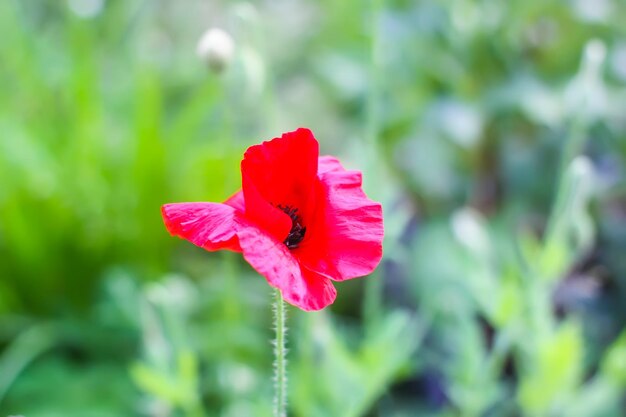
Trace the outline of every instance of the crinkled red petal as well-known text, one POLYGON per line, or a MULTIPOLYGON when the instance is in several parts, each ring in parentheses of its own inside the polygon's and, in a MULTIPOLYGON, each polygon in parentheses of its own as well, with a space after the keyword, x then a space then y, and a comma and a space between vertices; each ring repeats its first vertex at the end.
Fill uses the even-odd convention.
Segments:
POLYGON ((248 174, 242 173, 243 183, 243 191, 245 202, 245 214, 247 218, 273 237, 282 242, 288 235, 292 226, 292 221, 290 217, 281 210, 268 202, 258 191, 253 181, 250 179, 248 174))
POLYGON ((326 277, 310 270, 301 267, 298 261, 283 243, 253 225, 250 225, 239 230, 238 234, 244 258, 258 272, 265 277, 271 286, 279 289, 287 302, 306 311, 320 310, 333 302, 336 297, 336 291, 330 280, 326 277))
POLYGON ((318 160, 318 176, 330 172, 345 171, 345 170, 338 159, 334 157, 330 156, 320 156, 318 160))
POLYGON ((380 204, 369 199, 362 190, 361 172, 345 170, 336 158, 324 157, 319 159, 321 168, 316 189, 317 209, 313 223, 307 224, 307 235, 296 252, 301 262, 308 268, 332 279, 339 281, 367 275, 374 270, 382 258, 383 224, 382 208, 380 204))
POLYGON ((241 248, 236 233, 240 220, 239 216, 234 208, 225 204, 200 202, 202 203, 183 203, 167 204, 162 206, 162 214, 166 228, 173 235, 187 240, 198 246, 210 251, 225 249, 240 252, 241 248))
POLYGON ((270 205, 297 208, 305 223, 307 217, 313 208, 313 193, 317 177, 319 146, 311 131, 301 128, 295 131, 283 134, 280 138, 276 138, 248 148, 241 165, 243 186, 247 213, 256 220, 268 217, 267 208, 262 204, 258 205, 260 200, 265 201, 270 205), (255 190, 257 195, 249 199, 249 194, 255 193, 251 189, 255 190))

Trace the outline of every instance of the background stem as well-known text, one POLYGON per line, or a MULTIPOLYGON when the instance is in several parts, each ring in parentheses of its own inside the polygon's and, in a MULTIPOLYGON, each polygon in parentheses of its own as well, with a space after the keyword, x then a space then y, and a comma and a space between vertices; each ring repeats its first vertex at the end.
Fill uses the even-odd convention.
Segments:
MULTIPOLYGON (((378 22, 383 5, 383 0, 370 0, 369 18, 371 31, 370 36, 369 85, 367 98, 366 117, 366 146, 369 150, 367 157, 367 170, 371 172, 377 172, 380 167, 377 164, 377 155, 379 155, 379 148, 378 139, 380 127, 379 115, 380 81, 380 31, 378 22)), ((381 316, 383 283, 381 278, 375 271, 365 282, 364 307, 364 321, 370 325, 374 324, 381 316)), ((365 185, 368 196, 380 200, 381 195, 377 195, 381 187, 375 178, 371 178, 371 188, 365 185)))

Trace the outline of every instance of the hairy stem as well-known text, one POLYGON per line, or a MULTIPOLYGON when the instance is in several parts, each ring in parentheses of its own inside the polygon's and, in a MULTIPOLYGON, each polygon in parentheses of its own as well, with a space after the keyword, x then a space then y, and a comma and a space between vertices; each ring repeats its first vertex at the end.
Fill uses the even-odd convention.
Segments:
POLYGON ((285 306, 282 295, 277 288, 275 291, 274 316, 274 325, 276 334, 274 354, 275 354, 274 369, 275 392, 274 401, 274 417, 286 417, 286 399, 287 387, 286 364, 286 349, 285 344, 286 328, 285 319, 286 321, 285 306))

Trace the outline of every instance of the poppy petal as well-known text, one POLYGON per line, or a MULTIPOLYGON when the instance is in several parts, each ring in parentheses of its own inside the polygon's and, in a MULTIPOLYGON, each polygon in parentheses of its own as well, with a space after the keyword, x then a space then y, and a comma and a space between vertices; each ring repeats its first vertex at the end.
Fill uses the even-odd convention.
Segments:
POLYGON ((288 235, 292 226, 292 221, 290 217, 281 210, 275 207, 262 197, 253 182, 249 178, 248 174, 243 174, 242 178, 244 199, 246 205, 245 210, 246 218, 253 222, 263 230, 282 242, 288 235))
POLYGON ((297 255, 305 266, 336 281, 344 280, 366 275, 373 271, 382 258, 383 223, 382 208, 380 204, 369 199, 362 190, 362 180, 360 171, 346 171, 335 158, 320 158, 320 165, 325 170, 320 172, 317 190, 317 210, 313 225, 307 224, 307 233, 311 234, 301 243, 297 255))
POLYGON ((318 160, 318 176, 324 174, 328 172, 339 171, 343 171, 345 170, 338 159, 334 157, 330 156, 321 156, 318 160))
POLYGON ((253 199, 249 199, 249 183, 252 183, 263 200, 274 206, 298 208, 301 215, 306 216, 312 201, 311 197, 315 187, 318 165, 319 145, 310 130, 302 128, 284 134, 280 137, 249 147, 241 164, 243 187, 246 203, 246 211, 251 212, 258 210, 253 199))
POLYGON ((271 286, 279 289, 287 302, 306 311, 320 310, 333 302, 336 297, 336 290, 328 278, 300 266, 298 261, 284 244, 255 226, 252 225, 239 229, 238 234, 244 258, 255 270, 265 277, 271 286))
POLYGON ((245 213, 245 203, 244 196, 242 190, 239 190, 225 201, 224 200, 224 204, 228 205, 243 213, 244 211, 245 213))
POLYGON ((228 205, 216 203, 179 203, 163 205, 161 210, 166 228, 172 235, 177 236, 209 251, 216 251, 222 249, 227 249, 239 252, 241 251, 236 233, 238 225, 241 221, 234 208, 228 205))

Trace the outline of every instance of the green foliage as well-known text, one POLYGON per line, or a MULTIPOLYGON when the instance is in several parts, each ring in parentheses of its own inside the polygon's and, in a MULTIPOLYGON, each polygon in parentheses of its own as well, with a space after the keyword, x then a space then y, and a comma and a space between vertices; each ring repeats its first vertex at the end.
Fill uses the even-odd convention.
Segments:
POLYGON ((292 369, 294 411, 301 416, 316 416, 339 415, 349 417, 363 415, 384 392, 389 384, 400 375, 405 374, 411 369, 410 360, 419 344, 425 329, 423 325, 416 322, 415 318, 398 311, 383 319, 356 344, 348 344, 337 326, 332 324, 323 313, 312 314, 306 320, 303 334, 299 336, 299 355, 292 369), (320 384, 311 384, 312 381, 326 381, 320 384))
POLYGON ((579 327, 571 323, 565 323, 549 338, 540 341, 532 353, 533 357, 528 370, 520 381, 519 398, 522 409, 529 415, 548 415, 550 410, 560 410, 568 398, 574 392, 581 381, 582 373, 582 362, 583 358, 582 343, 579 327))

